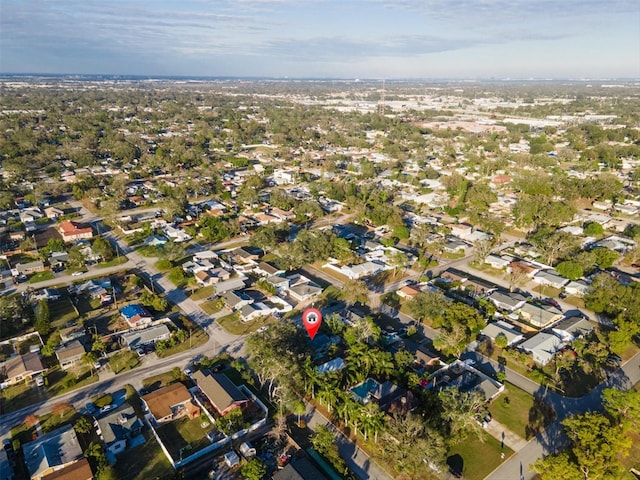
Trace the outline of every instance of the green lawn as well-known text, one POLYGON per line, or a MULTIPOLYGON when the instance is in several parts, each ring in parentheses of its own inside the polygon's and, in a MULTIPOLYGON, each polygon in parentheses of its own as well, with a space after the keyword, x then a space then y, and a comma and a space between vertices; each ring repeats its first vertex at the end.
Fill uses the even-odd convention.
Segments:
POLYGON ((99 263, 97 266, 100 268, 106 268, 114 266, 121 265, 127 262, 128 260, 126 256, 122 255, 121 256, 117 256, 113 259, 107 262, 99 263))
POLYGON ((59 395, 83 386, 98 382, 99 378, 97 374, 92 374, 91 368, 86 365, 80 365, 72 370, 66 371, 58 367, 49 370, 46 377, 47 390, 53 395, 59 395))
POLYGON ((71 320, 77 318, 78 314, 75 309, 69 298, 63 295, 59 300, 49 303, 51 324, 54 329, 62 326, 71 320))
POLYGON ((273 322, 272 317, 262 317, 246 322, 242 322, 238 313, 236 312, 218 319, 218 323, 230 333, 236 335, 244 335, 255 332, 260 327, 273 322))
POLYGON ((118 460, 115 467, 117 474, 117 478, 124 478, 136 480, 143 480, 159 478, 172 478, 175 472, 154 436, 150 433, 146 434, 148 438, 144 444, 134 448, 125 450, 124 452, 118 455, 118 460))
POLYGON ((32 275, 29 279, 29 283, 35 283, 54 279, 55 277, 52 271, 46 270, 47 271, 38 272, 32 275))
POLYGON ((185 416, 177 420, 165 424, 161 426, 156 430, 160 438, 172 457, 176 461, 180 459, 180 451, 182 450, 184 458, 211 444, 206 437, 206 433, 213 427, 210 424, 204 428, 201 425, 204 419, 200 416, 190 419, 185 416))
POLYGON ((183 378, 183 375, 179 368, 175 368, 170 371, 146 378, 142 380, 142 385, 146 388, 152 390, 170 385, 183 378))
POLYGON ((578 308, 585 308, 585 304, 583 299, 575 296, 570 296, 563 300, 565 301, 565 302, 578 308))
POLYGON ((179 343, 169 348, 162 350, 156 350, 156 353, 159 358, 163 358, 203 345, 208 341, 208 334, 196 324, 184 316, 181 315, 174 318, 174 324, 180 329, 190 332, 190 339, 188 338, 185 342, 179 343))
POLYGON ((484 432, 481 440, 474 436, 470 436, 465 440, 457 444, 448 451, 449 460, 453 460, 452 464, 462 467, 462 472, 465 479, 472 480, 482 480, 501 463, 501 452, 505 452, 505 459, 512 455, 513 451, 506 446, 502 449, 499 441, 484 432), (461 461, 463 465, 457 465, 456 460, 461 461))
POLYGON ((205 299, 211 296, 215 293, 214 286, 212 285, 208 285, 210 286, 203 287, 195 291, 190 297, 193 301, 205 299))
POLYGON ((114 373, 120 373, 123 371, 130 370, 136 367, 140 364, 140 360, 135 352, 129 351, 124 351, 114 355, 109 359, 109 363, 111 368, 114 373))
POLYGON ((489 410, 496 420, 524 439, 529 439, 538 431, 545 427, 552 419, 544 415, 545 411, 534 400, 533 396, 511 384, 506 384, 504 392, 490 405, 489 410))
POLYGON ((224 306, 224 299, 215 299, 213 300, 207 301, 200 304, 200 308, 209 315, 212 315, 220 311, 224 306))

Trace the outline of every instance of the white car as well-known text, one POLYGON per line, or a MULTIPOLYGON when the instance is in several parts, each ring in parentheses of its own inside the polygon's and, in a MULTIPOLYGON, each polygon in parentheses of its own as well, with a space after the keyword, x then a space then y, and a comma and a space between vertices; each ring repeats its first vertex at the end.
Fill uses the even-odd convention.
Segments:
POLYGON ((85 272, 80 271, 76 271, 72 273, 71 276, 79 276, 83 274, 85 272))

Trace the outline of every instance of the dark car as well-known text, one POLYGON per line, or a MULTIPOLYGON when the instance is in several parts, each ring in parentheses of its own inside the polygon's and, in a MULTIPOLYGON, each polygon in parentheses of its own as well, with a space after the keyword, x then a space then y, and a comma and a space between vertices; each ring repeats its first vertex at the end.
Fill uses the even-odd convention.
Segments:
POLYGON ((217 363, 219 364, 214 365, 211 370, 214 372, 212 373, 218 373, 222 371, 225 367, 225 365, 221 363, 217 363))

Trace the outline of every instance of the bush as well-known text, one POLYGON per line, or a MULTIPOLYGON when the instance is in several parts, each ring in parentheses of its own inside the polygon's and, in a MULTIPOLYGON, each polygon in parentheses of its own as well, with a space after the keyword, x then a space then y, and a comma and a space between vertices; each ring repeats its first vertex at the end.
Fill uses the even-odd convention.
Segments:
POLYGON ((105 394, 96 399, 93 403, 94 403, 96 407, 101 408, 107 405, 109 405, 113 402, 113 398, 111 395, 105 394))
POLYGON ((173 266, 171 261, 167 259, 162 259, 155 263, 156 268, 160 271, 163 272, 170 271, 173 266))

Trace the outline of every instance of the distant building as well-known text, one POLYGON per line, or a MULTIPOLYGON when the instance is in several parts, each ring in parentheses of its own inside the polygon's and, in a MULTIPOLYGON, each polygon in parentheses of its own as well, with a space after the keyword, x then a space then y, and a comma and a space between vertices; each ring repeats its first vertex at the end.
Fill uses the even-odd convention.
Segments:
POLYGON ((170 332, 167 326, 163 324, 161 324, 142 329, 131 331, 121 335, 121 339, 124 344, 131 349, 134 349, 146 345, 150 345, 161 340, 166 340, 170 338, 170 332))

